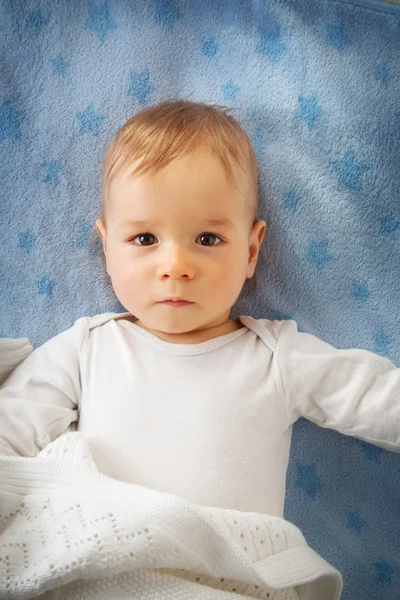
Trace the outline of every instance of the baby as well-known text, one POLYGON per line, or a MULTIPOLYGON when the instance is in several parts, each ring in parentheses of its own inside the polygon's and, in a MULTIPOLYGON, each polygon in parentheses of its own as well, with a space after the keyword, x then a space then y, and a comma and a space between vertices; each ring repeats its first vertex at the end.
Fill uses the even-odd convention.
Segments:
POLYGON ((111 143, 104 161, 102 208, 95 227, 102 240, 107 270, 117 297, 127 312, 122 314, 110 313, 78 319, 73 326, 36 349, 8 378, 0 390, 0 453, 33 456, 68 429, 75 426, 87 439, 99 469, 114 478, 182 496, 201 505, 283 515, 285 484, 293 423, 300 417, 394 451, 400 451, 400 370, 386 359, 363 350, 339 350, 312 335, 298 332, 294 320, 273 321, 245 316, 230 320, 230 312, 247 278, 253 278, 267 223, 257 217, 257 167, 252 144, 240 124, 222 107, 180 100, 168 101, 141 111, 126 122, 111 143))

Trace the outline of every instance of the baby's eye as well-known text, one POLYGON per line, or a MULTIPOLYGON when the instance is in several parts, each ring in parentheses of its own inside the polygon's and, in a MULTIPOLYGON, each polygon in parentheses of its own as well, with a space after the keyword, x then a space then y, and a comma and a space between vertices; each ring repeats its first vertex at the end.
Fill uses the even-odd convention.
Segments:
MULTIPOLYGON (((131 240, 133 241, 137 239, 140 239, 140 243, 136 245, 145 246, 153 245, 150 243, 146 243, 146 239, 150 238, 154 238, 156 237, 149 233, 142 233, 144 234, 140 234, 131 240)), ((197 238, 205 238, 206 240, 210 238, 214 238, 221 241, 223 240, 214 234, 210 233, 203 233, 197 238)), ((206 246, 211 246, 218 245, 212 243, 210 244, 206 242, 206 246)), ((203 245, 205 244, 200 244, 203 245)))
MULTIPOLYGON (((145 234, 140 234, 131 240, 133 241, 140 238, 143 239, 143 238, 147 238, 151 237, 153 238, 156 236, 152 236, 154 235, 147 233, 143 233, 145 234)), ((140 243, 139 245, 143 245, 146 246, 151 244, 143 243, 145 244, 140 243)))
MULTIPOLYGON (((210 233, 203 233, 198 237, 201 238, 207 238, 205 239, 213 238, 220 239, 218 240, 222 241, 221 238, 220 238, 214 234, 210 233)), ((216 244, 211 244, 211 246, 218 245, 216 244)), ((208 246, 208 244, 205 245, 208 246)))

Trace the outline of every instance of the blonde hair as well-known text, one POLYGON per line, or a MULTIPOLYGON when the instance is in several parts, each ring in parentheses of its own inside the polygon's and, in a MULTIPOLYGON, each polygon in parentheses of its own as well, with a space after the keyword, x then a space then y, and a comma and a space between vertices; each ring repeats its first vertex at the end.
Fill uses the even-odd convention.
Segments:
POLYGON ((257 198, 257 164, 251 141, 238 121, 228 113, 233 109, 224 106, 212 105, 185 100, 166 100, 156 105, 143 109, 131 117, 119 130, 110 143, 103 162, 101 213, 100 217, 105 223, 105 217, 108 194, 111 182, 117 174, 127 169, 136 161, 141 159, 140 163, 129 175, 138 175, 148 173, 156 173, 175 159, 189 153, 200 146, 207 146, 213 154, 219 158, 230 182, 235 183, 232 165, 232 160, 245 170, 248 175, 251 186, 251 197, 248 201, 249 214, 252 226, 257 220, 258 207, 257 198))

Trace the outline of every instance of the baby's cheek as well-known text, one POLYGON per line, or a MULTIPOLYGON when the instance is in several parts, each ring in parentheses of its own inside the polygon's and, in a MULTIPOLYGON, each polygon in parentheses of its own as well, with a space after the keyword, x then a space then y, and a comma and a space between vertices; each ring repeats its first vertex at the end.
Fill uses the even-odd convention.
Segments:
POLYGON ((130 268, 122 262, 114 269, 112 280, 113 287, 117 297, 127 298, 131 298, 138 295, 140 289, 142 295, 145 288, 141 282, 140 274, 137 270, 130 268))
POLYGON ((242 277, 239 270, 237 266, 225 270, 218 278, 216 278, 214 283, 215 287, 214 289, 224 298, 229 298, 233 295, 235 295, 242 286, 242 277))

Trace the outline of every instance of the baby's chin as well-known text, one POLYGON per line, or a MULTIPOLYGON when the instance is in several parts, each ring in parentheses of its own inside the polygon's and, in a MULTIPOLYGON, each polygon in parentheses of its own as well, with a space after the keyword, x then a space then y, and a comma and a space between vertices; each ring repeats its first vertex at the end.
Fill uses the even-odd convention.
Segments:
POLYGON ((171 335, 200 334, 222 324, 214 323, 212 319, 204 321, 193 315, 188 314, 192 307, 182 309, 178 308, 167 308, 167 315, 157 315, 143 316, 135 321, 135 324, 144 329, 157 335, 161 334, 166 335, 171 335))

